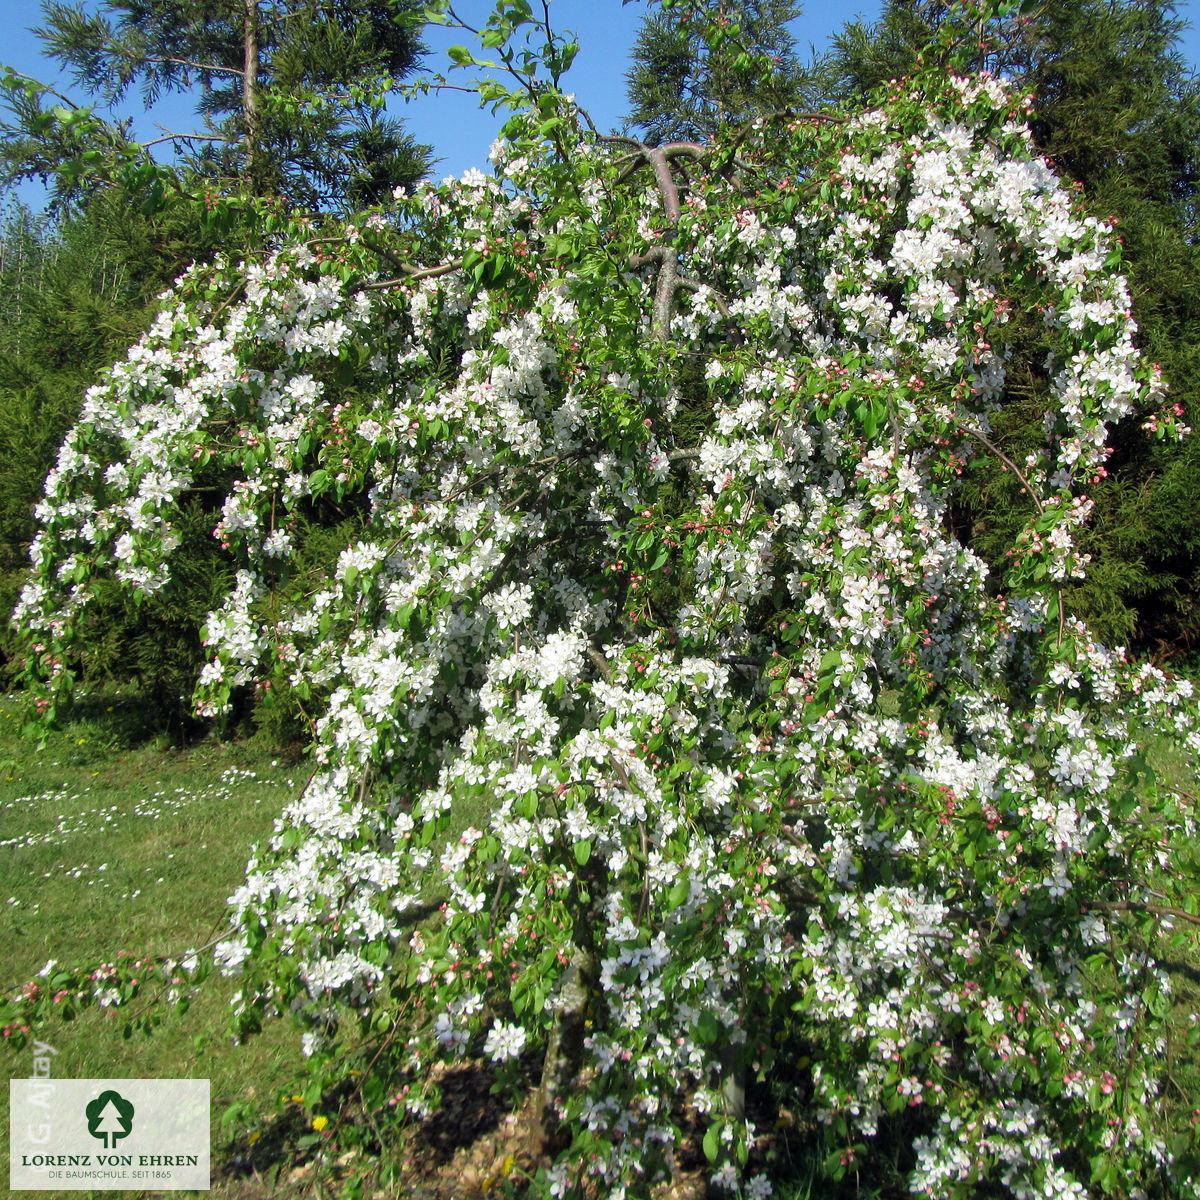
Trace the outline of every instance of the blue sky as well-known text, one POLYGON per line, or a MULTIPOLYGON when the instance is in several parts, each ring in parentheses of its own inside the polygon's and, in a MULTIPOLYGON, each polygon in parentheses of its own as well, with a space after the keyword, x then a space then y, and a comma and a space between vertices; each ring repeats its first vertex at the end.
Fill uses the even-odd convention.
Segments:
MULTIPOLYGON (((601 129, 619 125, 626 109, 624 77, 630 49, 646 7, 642 2, 623 5, 620 0, 553 0, 550 13, 555 27, 576 32, 582 48, 565 82, 601 129)), ((481 110, 474 98, 458 93, 442 93, 396 107, 418 140, 431 144, 441 160, 433 175, 460 174, 471 166, 483 166, 501 120, 481 110)), ((71 94, 69 78, 59 72, 55 63, 40 56, 40 42, 28 30, 40 21, 40 0, 6 0, 7 32, 0 53, 0 62, 71 94)), ((860 16, 871 21, 878 16, 882 0, 843 0, 822 4, 814 1, 792 27, 802 58, 807 58, 810 45, 821 51, 844 22, 860 16)), ((179 131, 198 128, 189 98, 177 96, 160 103, 150 114, 143 113, 137 97, 131 97, 120 115, 135 116, 135 131, 144 139, 158 135, 160 125, 179 131)), ((466 40, 461 31, 434 29, 426 37, 431 50, 427 63, 433 70, 447 69, 446 47, 466 40)), ((458 0, 455 8, 473 25, 482 25, 491 9, 491 0, 458 0)), ((1192 27, 1184 38, 1183 51, 1193 66, 1200 64, 1200 31, 1192 27)), ((1189 20, 1200 14, 1200 0, 1184 0, 1176 5, 1179 16, 1189 20)), ((37 189, 24 189, 21 198, 34 205, 39 204, 37 189)))
MULTIPOLYGON (((640 22, 648 7, 643 3, 621 4, 620 0, 553 0, 550 11, 554 27, 575 32, 581 48, 565 82, 600 129, 619 127, 627 111, 625 73, 640 22)), ((485 158, 498 125, 469 97, 445 93, 438 101, 422 105, 411 103, 403 114, 416 137, 433 145, 437 153, 445 159, 434 174, 457 174, 485 158)), ((836 3, 815 3, 791 26, 801 58, 807 58, 810 43, 820 50, 827 47, 829 37, 848 21, 860 16, 873 21, 882 7, 881 0, 854 0, 836 3)), ((465 40, 461 31, 431 30, 426 39, 431 48, 430 62, 444 56, 445 47, 465 40)), ((485 0, 462 0, 454 7, 471 25, 481 24, 493 6, 485 0)))

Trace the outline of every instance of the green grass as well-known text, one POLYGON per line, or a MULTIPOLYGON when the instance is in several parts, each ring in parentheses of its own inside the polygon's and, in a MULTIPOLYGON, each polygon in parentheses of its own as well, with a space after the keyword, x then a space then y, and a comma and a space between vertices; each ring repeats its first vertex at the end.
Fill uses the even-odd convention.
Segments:
MULTIPOLYGON (((42 746, 20 735, 28 716, 19 696, 0 697, 0 901, 5 919, 0 931, 0 984, 8 993, 36 976, 51 958, 63 967, 111 961, 119 955, 179 957, 220 933, 228 896, 242 883, 250 847, 269 836, 275 819, 308 779, 312 766, 249 743, 204 740, 180 749, 133 692, 86 696, 42 746)), ((62 1078, 209 1078, 214 1196, 251 1200, 274 1195, 322 1194, 313 1187, 337 1185, 305 1165, 315 1139, 303 1107, 278 1101, 304 1091, 307 1079, 298 1033, 287 1020, 266 1023, 264 1031, 240 1046, 229 1037, 230 1003, 239 982, 210 976, 199 988, 186 1014, 167 1006, 154 1033, 125 1032, 144 997, 127 1008, 86 1008, 70 1022, 55 1022, 37 1034, 54 1047, 53 1073, 62 1078)), ((10 1078, 32 1075, 34 1051, 29 1043, 22 1049, 0 1048, 10 1078)), ((460 807, 445 837, 453 838, 468 824, 486 823, 486 811, 460 807)), ((7 1178, 8 1112, 4 1104, 0 1125, 0 1191, 7 1178)), ((432 886, 425 900, 433 907, 441 897, 432 886)))
MULTIPOLYGON (((76 718, 39 747, 19 736, 24 714, 17 698, 0 698, 0 900, 5 918, 0 930, 0 985, 8 988, 34 976, 50 958, 68 966, 112 959, 125 950, 136 957, 179 954, 209 941, 220 930, 228 895, 242 882, 249 846, 269 835, 274 819, 307 778, 308 768, 246 745, 203 742, 185 749, 172 748, 166 735, 153 733, 135 698, 114 695, 77 707, 76 718)), ((277 1022, 249 1043, 236 1047, 227 1032, 235 980, 209 979, 185 1014, 168 1007, 155 1033, 123 1036, 129 1014, 121 1009, 86 1009, 72 1022, 56 1022, 40 1033, 55 1049, 53 1072, 62 1078, 119 1077, 209 1078, 215 1177, 226 1135, 219 1118, 233 1103, 259 1105, 265 1118, 276 1112, 276 1097, 303 1072, 297 1037, 287 1022, 277 1022)), ((2 1050, 10 1078, 32 1074, 33 1048, 2 1050)), ((8 1114, 6 1104, 0 1130, 0 1179, 7 1181, 8 1114)), ((247 1195, 244 1183, 214 1179, 214 1195, 247 1195)))

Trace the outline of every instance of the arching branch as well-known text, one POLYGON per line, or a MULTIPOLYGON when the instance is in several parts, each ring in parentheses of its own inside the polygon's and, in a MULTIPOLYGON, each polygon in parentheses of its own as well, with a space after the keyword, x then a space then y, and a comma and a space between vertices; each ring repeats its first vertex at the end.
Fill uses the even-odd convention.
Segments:
POLYGON ((780 109, 766 114, 761 114, 744 123, 734 136, 730 144, 734 150, 741 146, 752 130, 762 124, 773 123, 783 121, 845 124, 849 119, 846 114, 830 111, 780 109))

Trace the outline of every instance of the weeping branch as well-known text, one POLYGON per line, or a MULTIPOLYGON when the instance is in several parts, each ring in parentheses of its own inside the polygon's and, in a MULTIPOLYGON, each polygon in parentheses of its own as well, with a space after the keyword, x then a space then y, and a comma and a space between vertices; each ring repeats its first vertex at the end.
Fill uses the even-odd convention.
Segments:
POLYGON ((361 240, 367 248, 401 272, 401 277, 375 281, 362 285, 365 290, 384 289, 394 287, 404 283, 435 277, 451 273, 462 268, 464 262, 461 258, 425 267, 418 267, 408 262, 388 247, 364 235, 361 240))
MULTIPOLYGON (((975 439, 996 456, 1012 471, 1032 501, 1039 515, 1044 515, 1046 508, 1025 475, 1011 458, 981 431, 966 423, 959 421, 959 428, 962 432, 975 439)), ((1064 639, 1066 618, 1065 609, 1065 596, 1062 588, 1057 588, 1058 604, 1058 641, 1061 646, 1064 639)))
POLYGON ((962 432, 977 440, 1002 461, 1008 468, 1012 470, 1024 489, 1030 497, 1040 516, 1046 511, 1043 504, 1026 477, 1011 458, 1007 455, 979 430, 964 422, 959 422, 959 427, 962 432))
POLYGON ((781 109, 758 116, 743 124, 734 137, 731 144, 735 151, 757 126, 784 121, 797 123, 802 122, 846 124, 850 118, 845 114, 829 111, 781 109))
POLYGON ((446 263, 424 268, 416 268, 406 264, 402 266, 403 276, 368 282, 361 285, 363 290, 374 290, 391 288, 404 284, 451 273, 462 268, 462 260, 454 260, 446 263))

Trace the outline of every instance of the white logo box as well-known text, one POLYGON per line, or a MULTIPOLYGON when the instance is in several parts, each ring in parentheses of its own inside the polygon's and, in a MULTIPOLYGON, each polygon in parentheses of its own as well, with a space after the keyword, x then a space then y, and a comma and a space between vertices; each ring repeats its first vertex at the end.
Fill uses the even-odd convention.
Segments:
POLYGON ((210 1096, 208 1080, 72 1079, 39 1077, 10 1079, 10 1190, 207 1190, 210 1185, 210 1096))

